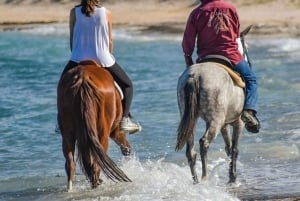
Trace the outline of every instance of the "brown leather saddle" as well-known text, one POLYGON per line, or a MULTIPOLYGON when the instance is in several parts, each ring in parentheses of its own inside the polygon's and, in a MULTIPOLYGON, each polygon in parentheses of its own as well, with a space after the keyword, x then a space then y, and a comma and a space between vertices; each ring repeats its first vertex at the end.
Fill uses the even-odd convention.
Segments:
POLYGON ((242 88, 246 88, 244 87, 246 86, 244 81, 241 77, 240 74, 233 70, 232 71, 233 66, 229 59, 223 56, 219 55, 207 55, 207 56, 200 60, 198 63, 210 62, 214 62, 215 63, 220 67, 227 71, 236 85, 242 88))

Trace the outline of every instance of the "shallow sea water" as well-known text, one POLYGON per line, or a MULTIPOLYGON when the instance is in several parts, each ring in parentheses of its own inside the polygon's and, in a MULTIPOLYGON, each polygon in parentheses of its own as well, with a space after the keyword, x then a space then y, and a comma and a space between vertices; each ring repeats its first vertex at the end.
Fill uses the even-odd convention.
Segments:
MULTIPOLYGON (((111 140, 109 154, 133 181, 132 183, 114 183, 103 177, 104 183, 98 189, 92 190, 78 166, 74 183, 74 192, 66 193, 66 178, 64 170, 64 160, 61 150, 61 137, 54 131, 56 124, 56 87, 60 74, 70 55, 66 25, 55 25, 20 31, 0 32, 0 135, 0 200, 11 200, 15 201, 28 200, 48 201, 73 200, 91 201, 98 200, 134 201, 185 200, 189 201, 198 200, 246 200, 279 198, 300 196, 300 159, 299 155, 300 139, 300 38, 274 38, 248 36, 249 54, 259 81, 259 117, 262 123, 262 128, 259 134, 243 132, 239 148, 240 153, 237 167, 238 175, 237 185, 227 185, 229 161, 224 152, 224 144, 220 135, 212 143, 208 153, 209 165, 209 179, 194 186, 184 151, 175 152, 176 130, 179 119, 176 96, 177 79, 185 68, 181 48, 181 35, 163 35, 155 33, 145 35, 134 30, 114 30, 115 42, 114 55, 132 79, 134 84, 134 97, 132 109, 135 119, 142 124, 143 130, 140 134, 127 136, 133 151, 131 158, 122 157, 119 149, 111 140)), ((199 120, 196 138, 196 145, 204 131, 204 123, 199 120)), ((201 162, 198 156, 197 173, 201 176, 201 162)))

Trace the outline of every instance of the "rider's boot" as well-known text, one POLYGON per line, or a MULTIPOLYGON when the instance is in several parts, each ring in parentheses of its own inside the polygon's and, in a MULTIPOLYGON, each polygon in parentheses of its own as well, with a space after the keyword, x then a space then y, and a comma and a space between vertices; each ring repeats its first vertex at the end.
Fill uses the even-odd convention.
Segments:
POLYGON ((142 129, 141 125, 138 123, 133 122, 130 117, 123 117, 120 123, 120 130, 123 131, 129 132, 129 134, 133 134, 137 132, 140 132, 142 129))
POLYGON ((244 123, 245 123, 245 127, 247 130, 248 131, 254 133, 258 133, 260 128, 260 122, 256 116, 256 112, 252 110, 244 110, 242 113, 242 114, 241 118, 244 123))

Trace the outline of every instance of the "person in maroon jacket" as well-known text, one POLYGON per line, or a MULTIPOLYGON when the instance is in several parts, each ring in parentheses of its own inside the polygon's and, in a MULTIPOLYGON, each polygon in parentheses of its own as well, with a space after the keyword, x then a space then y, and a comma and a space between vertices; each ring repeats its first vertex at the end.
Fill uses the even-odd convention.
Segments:
POLYGON ((258 133, 260 128, 260 122, 256 116, 257 110, 257 101, 258 95, 257 90, 258 86, 256 76, 249 65, 238 50, 238 44, 237 40, 240 35, 240 24, 238 15, 235 6, 224 0, 202 0, 200 5, 191 12, 188 19, 183 37, 182 44, 186 64, 187 68, 193 64, 192 56, 196 44, 197 51, 197 63, 201 62, 202 59, 208 55, 219 55, 225 57, 230 60, 233 70, 238 72, 246 82, 246 95, 244 107, 242 114, 242 120, 245 122, 246 128, 249 132, 258 133))

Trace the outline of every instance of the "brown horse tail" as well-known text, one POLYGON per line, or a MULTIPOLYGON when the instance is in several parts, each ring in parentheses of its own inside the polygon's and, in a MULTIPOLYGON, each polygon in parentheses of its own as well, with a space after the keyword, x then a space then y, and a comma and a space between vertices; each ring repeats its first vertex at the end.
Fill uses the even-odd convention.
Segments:
POLYGON ((110 179, 115 182, 120 181, 130 182, 131 181, 121 169, 117 167, 113 160, 109 157, 101 144, 98 139, 97 130, 97 124, 96 120, 97 114, 101 109, 99 105, 101 102, 101 95, 100 93, 93 84, 83 78, 78 80, 83 83, 77 85, 78 87, 77 99, 78 103, 77 108, 76 115, 79 119, 76 120, 76 123, 79 128, 79 131, 76 135, 78 151, 78 157, 82 170, 92 184, 97 180, 97 182, 99 178, 95 178, 95 174, 94 169, 100 167, 106 176, 110 179))
POLYGON ((177 131, 177 142, 175 150, 178 151, 182 149, 186 143, 189 138, 193 135, 194 135, 197 119, 199 115, 198 116, 199 103, 198 99, 199 95, 199 87, 198 80, 196 79, 192 76, 190 76, 185 84, 184 89, 184 110, 182 111, 181 118, 177 131))

